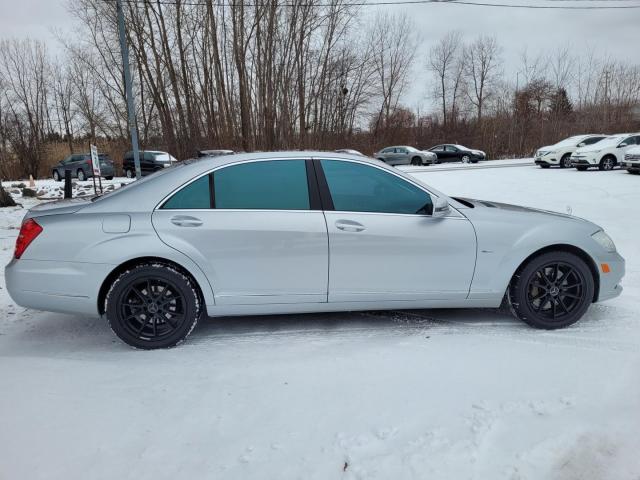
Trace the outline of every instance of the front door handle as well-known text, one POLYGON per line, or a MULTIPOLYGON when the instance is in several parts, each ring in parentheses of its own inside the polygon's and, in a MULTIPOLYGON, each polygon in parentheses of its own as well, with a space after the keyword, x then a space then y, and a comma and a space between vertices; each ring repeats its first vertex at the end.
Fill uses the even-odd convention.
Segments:
POLYGON ((365 230, 365 226, 357 222, 349 220, 338 220, 335 224, 336 228, 344 231, 351 232, 359 232, 365 230))
POLYGON ((198 227, 204 223, 198 218, 186 215, 178 215, 171 218, 171 223, 177 226, 184 227, 198 227))

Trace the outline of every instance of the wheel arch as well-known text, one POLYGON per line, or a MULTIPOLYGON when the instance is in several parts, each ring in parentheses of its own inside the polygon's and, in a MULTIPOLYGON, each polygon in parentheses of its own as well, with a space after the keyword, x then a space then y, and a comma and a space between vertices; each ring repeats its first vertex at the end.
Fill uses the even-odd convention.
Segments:
POLYGON ((592 257, 587 252, 580 248, 573 245, 560 243, 558 244, 549 245, 535 251, 525 258, 519 265, 511 277, 507 289, 511 285, 514 279, 530 261, 539 256, 551 252, 564 252, 573 254, 585 261, 592 275, 594 282, 594 297, 592 301, 596 302, 599 296, 600 286, 600 278, 598 268, 596 263, 592 257))
POLYGON ((190 279, 196 287, 199 298, 203 301, 205 298, 203 290, 195 275, 192 274, 187 268, 175 261, 156 256, 144 256, 130 259, 117 266, 106 276, 100 287, 97 299, 97 309, 100 315, 105 314, 105 304, 106 296, 113 282, 124 272, 139 265, 150 263, 161 263, 172 267, 179 271, 190 279))

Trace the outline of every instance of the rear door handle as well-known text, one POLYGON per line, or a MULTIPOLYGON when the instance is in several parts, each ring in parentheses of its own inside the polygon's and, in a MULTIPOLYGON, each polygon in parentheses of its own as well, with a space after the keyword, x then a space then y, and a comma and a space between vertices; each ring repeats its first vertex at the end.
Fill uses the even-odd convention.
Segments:
POLYGON ((344 231, 351 232, 358 232, 366 230, 365 226, 357 222, 349 220, 338 220, 335 224, 336 228, 344 231))
POLYGON ((198 227, 204 223, 198 218, 186 215, 178 215, 171 218, 171 223, 177 226, 184 227, 198 227))

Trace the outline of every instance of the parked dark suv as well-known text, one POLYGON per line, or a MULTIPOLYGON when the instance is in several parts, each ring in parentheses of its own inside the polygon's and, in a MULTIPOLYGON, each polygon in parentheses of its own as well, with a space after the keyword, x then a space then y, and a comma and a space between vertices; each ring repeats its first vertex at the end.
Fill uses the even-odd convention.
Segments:
MULTIPOLYGON (((52 167, 52 175, 55 181, 63 181, 65 174, 65 170, 71 170, 71 176, 76 178, 81 182, 93 176, 93 171, 91 157, 90 153, 83 153, 81 154, 72 154, 57 164, 52 167)), ((108 180, 112 180, 115 173, 114 163, 107 154, 99 154, 101 175, 108 180)))
MULTIPOLYGON (((141 172, 142 176, 148 175, 164 168, 169 167, 177 162, 177 159, 168 153, 160 151, 140 151, 139 153, 141 172)), ((130 151, 125 154, 123 161, 123 173, 128 178, 135 178, 135 170, 133 152, 130 151)))

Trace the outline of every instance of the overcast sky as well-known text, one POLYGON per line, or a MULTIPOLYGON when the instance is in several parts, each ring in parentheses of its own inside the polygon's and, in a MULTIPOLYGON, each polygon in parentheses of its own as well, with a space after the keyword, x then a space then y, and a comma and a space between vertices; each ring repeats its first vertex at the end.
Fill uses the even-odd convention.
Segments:
MULTIPOLYGON (((428 97, 427 78, 424 68, 427 53, 431 45, 450 30, 460 30, 468 41, 480 34, 494 35, 502 47, 506 71, 514 77, 519 67, 519 56, 525 48, 532 56, 541 51, 553 51, 568 44, 578 54, 585 54, 592 49, 602 56, 609 56, 636 64, 640 63, 640 9, 598 10, 544 10, 482 7, 475 6, 435 3, 433 4, 364 7, 365 15, 371 15, 382 9, 393 12, 407 12, 414 22, 420 37, 420 44, 411 87, 405 98, 405 103, 425 109, 430 109, 432 105, 428 97)), ((60 50, 53 31, 73 29, 74 25, 66 9, 67 0, 0 0, 0 37, 34 37, 46 41, 52 53, 60 50)), ((578 1, 526 0, 495 0, 495 3, 512 3, 538 5, 640 5, 640 0, 578 1)))

